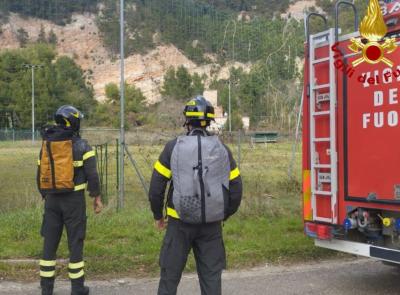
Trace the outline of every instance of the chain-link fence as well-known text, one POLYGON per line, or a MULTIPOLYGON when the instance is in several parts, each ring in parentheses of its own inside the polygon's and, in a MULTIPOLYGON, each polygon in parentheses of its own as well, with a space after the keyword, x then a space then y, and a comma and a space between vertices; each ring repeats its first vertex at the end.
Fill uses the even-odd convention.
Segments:
MULTIPOLYGON (((283 213, 282 210, 295 214, 300 206, 300 186, 301 172, 300 168, 301 162, 301 145, 294 146, 294 138, 287 135, 279 135, 276 140, 255 141, 255 133, 234 132, 232 133, 223 133, 219 135, 223 143, 229 147, 240 169, 244 184, 244 198, 240 212, 245 214, 261 216, 267 214, 274 216, 283 213)), ((161 133, 136 131, 127 134, 127 149, 129 153, 126 158, 125 201, 125 206, 148 206, 145 190, 150 181, 154 163, 158 158, 165 144, 184 132, 165 132, 161 133)))
MULTIPOLYGON (((37 189, 37 182, 36 178, 38 157, 41 145, 41 140, 40 133, 35 134, 35 141, 32 143, 32 132, 25 130, 0 130, 0 186, 2 189, 0 192, 0 212, 29 208, 41 205, 41 197, 37 189)), ((118 143, 115 139, 119 131, 108 129, 89 131, 83 130, 83 137, 88 131, 89 141, 96 153, 98 171, 101 184, 101 191, 104 202, 106 203, 115 199, 117 195, 118 189, 117 185, 118 181, 117 169, 118 151, 118 143)))
MULTIPOLYGON (((289 136, 277 136, 277 143, 262 142, 257 144, 254 140, 254 133, 220 133, 220 138, 230 149, 239 166, 244 180, 245 197, 252 202, 244 202, 244 207, 251 211, 271 210, 270 202, 282 193, 298 193, 300 177, 300 147, 295 148, 294 159, 292 155, 294 142, 289 136), (288 169, 293 165, 293 177, 287 177, 288 169)), ((32 144, 31 134, 27 134, 26 140, 0 140, 0 185, 3 189, 0 193, 0 211, 8 211, 16 209, 33 207, 41 204, 41 197, 37 191, 36 184, 37 159, 40 148, 40 139, 32 144)), ((183 133, 182 131, 154 132, 139 129, 127 132, 125 156, 125 204, 127 208, 134 206, 147 206, 147 193, 154 164, 158 158, 165 144, 170 140, 183 133)), ((108 129, 84 129, 81 136, 88 140, 96 152, 99 176, 101 181, 102 195, 104 201, 107 205, 108 210, 116 210, 118 197, 118 157, 120 153, 118 142, 118 130, 108 129)), ((246 209, 241 210, 246 213, 246 209)))

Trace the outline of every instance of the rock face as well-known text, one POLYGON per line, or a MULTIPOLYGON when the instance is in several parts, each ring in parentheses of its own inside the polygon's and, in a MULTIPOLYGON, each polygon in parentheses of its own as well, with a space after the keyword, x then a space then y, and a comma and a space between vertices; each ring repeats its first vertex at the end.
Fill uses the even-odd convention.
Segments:
MULTIPOLYGON (((30 43, 37 40, 42 24, 47 35, 51 29, 58 37, 57 51, 59 55, 65 55, 74 59, 86 73, 87 79, 93 86, 96 99, 100 101, 105 100, 105 85, 112 82, 118 84, 120 80, 120 61, 112 59, 104 46, 95 21, 95 16, 90 14, 77 14, 73 15, 71 23, 64 26, 60 26, 48 21, 31 18, 23 18, 16 14, 11 14, 8 23, 1 26, 0 45, 0 50, 20 48, 17 38, 17 31, 22 28, 29 33, 30 43)), ((175 47, 171 45, 159 45, 153 50, 144 55, 133 55, 125 58, 125 78, 127 82, 141 89, 150 105, 161 100, 160 90, 165 72, 171 67, 185 66, 192 73, 196 72, 201 75, 205 74, 207 78, 206 87, 214 76, 220 79, 229 77, 229 67, 243 67, 247 72, 251 65, 236 63, 228 64, 222 68, 215 64, 197 66, 175 47)))
POLYGON ((314 7, 316 8, 319 13, 320 13, 324 12, 316 5, 316 0, 302 0, 298 1, 295 1, 297 2, 291 4, 286 12, 281 15, 284 18, 289 18, 289 17, 293 18, 297 20, 302 20, 304 17, 304 12, 308 10, 309 8, 314 7))

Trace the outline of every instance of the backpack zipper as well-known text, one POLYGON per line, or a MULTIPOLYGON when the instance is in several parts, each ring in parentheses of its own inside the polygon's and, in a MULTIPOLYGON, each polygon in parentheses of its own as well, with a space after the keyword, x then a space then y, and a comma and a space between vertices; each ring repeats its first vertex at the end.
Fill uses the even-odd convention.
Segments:
POLYGON ((203 175, 202 158, 201 140, 201 136, 199 135, 197 135, 198 139, 198 161, 199 177, 201 196, 201 213, 202 223, 206 223, 205 204, 204 182, 203 180, 202 173, 203 175))

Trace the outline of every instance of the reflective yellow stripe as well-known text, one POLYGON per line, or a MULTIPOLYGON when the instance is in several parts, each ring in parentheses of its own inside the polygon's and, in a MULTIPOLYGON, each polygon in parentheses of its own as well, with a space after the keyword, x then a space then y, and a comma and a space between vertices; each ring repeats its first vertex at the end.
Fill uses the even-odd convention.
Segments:
POLYGON ((75 112, 77 113, 72 113, 70 114, 74 116, 74 117, 79 119, 79 112, 75 112))
POLYGON ((41 277, 50 278, 55 276, 55 271, 40 271, 40 275, 41 277))
POLYGON ((86 189, 86 183, 83 184, 75 186, 74 191, 78 191, 86 189))
POLYGON ((40 260, 39 265, 42 266, 49 267, 56 266, 56 260, 40 260))
POLYGON ((77 273, 73 273, 69 272, 69 278, 72 279, 77 279, 83 276, 84 274, 84 270, 82 270, 77 273))
POLYGON ((240 176, 240 172, 238 168, 235 169, 230 172, 230 181, 235 179, 240 176))
POLYGON ((90 157, 94 157, 95 155, 95 151, 90 151, 86 153, 83 155, 83 161, 84 161, 90 158, 90 157))
POLYGON ((178 215, 177 211, 169 207, 167 207, 167 215, 177 219, 179 219, 179 215, 178 215))
POLYGON ((166 168, 160 161, 157 161, 155 164, 154 169, 159 173, 165 177, 169 179, 172 177, 172 173, 170 169, 166 168))
POLYGON ((211 118, 215 118, 215 114, 209 113, 207 113, 207 117, 211 118))
POLYGON ((41 160, 38 160, 37 163, 39 166, 41 164, 41 160))
POLYGON ((84 263, 82 260, 81 262, 75 263, 69 263, 68 266, 69 269, 77 269, 82 268, 84 267, 84 263))
POLYGON ((73 164, 74 167, 82 167, 83 165, 83 161, 74 161, 73 164))
POLYGON ((186 116, 190 116, 199 117, 204 116, 204 112, 186 112, 186 116))

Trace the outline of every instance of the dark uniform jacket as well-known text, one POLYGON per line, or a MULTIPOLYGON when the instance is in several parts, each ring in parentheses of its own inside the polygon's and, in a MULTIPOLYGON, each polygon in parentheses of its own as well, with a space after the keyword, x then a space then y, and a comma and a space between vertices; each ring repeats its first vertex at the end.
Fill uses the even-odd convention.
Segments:
MULTIPOLYGON (((173 150, 177 142, 177 138, 166 144, 164 149, 154 167, 149 192, 149 200, 151 204, 151 208, 155 220, 159 220, 163 217, 164 197, 168 182, 172 179, 171 162, 171 158, 173 150)), ((242 196, 242 182, 239 170, 230 150, 227 146, 226 147, 229 157, 231 170, 230 176, 229 193, 229 206, 226 213, 226 219, 237 211, 240 205, 242 196)), ((172 201, 173 187, 173 183, 171 183, 167 195, 167 215, 174 218, 179 218, 177 213, 174 209, 174 205, 172 201)), ((197 135, 199 133, 194 132, 193 135, 197 135)))
MULTIPOLYGON (((71 136, 73 144, 74 176, 75 191, 66 193, 67 194, 83 194, 86 188, 88 190, 91 197, 96 197, 100 195, 100 186, 96 163, 95 153, 87 141, 81 138, 67 129, 57 126, 53 126, 43 131, 42 135, 44 139, 52 139, 63 138, 71 136)), ((39 171, 38 169, 37 181, 39 182, 39 171)), ((38 158, 41 159, 41 153, 38 158)), ((40 165, 40 159, 38 164, 40 165)))

